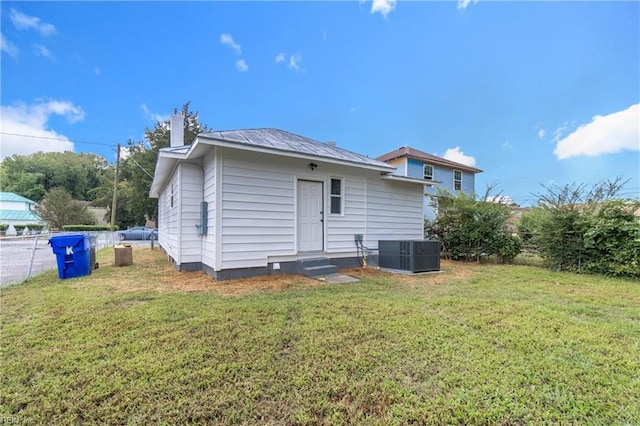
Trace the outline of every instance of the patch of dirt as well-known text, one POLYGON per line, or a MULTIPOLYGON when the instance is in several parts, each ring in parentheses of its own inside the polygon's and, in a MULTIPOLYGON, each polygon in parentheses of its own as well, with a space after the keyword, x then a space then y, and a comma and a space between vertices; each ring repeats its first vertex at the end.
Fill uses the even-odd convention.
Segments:
MULTIPOLYGON (((299 275, 271 275, 232 280, 217 281, 202 271, 192 272, 180 272, 175 269, 165 254, 159 249, 154 250, 144 247, 133 247, 133 265, 125 267, 114 267, 113 251, 103 252, 99 259, 102 266, 87 280, 86 285, 103 284, 122 292, 139 291, 177 292, 213 292, 223 296, 240 296, 246 294, 326 286, 326 282, 299 275)), ((480 265, 471 263, 462 263, 443 260, 441 264, 442 273, 434 273, 409 275, 389 272, 373 268, 356 268, 340 271, 342 273, 362 280, 391 278, 395 281, 410 286, 438 285, 453 280, 467 280, 475 274, 480 265)))
POLYGON ((374 279, 382 277, 392 277, 396 281, 406 285, 415 286, 429 284, 441 284, 455 280, 465 280, 470 278, 476 274, 477 268, 481 265, 474 263, 464 263, 445 260, 441 260, 441 271, 430 273, 406 274, 390 272, 375 268, 357 268, 340 271, 343 273, 361 279, 374 279))
POLYGON ((180 292, 213 292, 225 296, 236 296, 267 291, 278 291, 289 289, 317 287, 327 285, 325 282, 299 275, 277 275, 259 276, 242 279, 217 281, 202 271, 191 272, 177 271, 170 262, 168 257, 159 249, 152 250, 144 247, 133 247, 133 265, 124 267, 116 267, 113 258, 110 264, 101 259, 101 267, 104 277, 98 278, 100 272, 93 275, 94 279, 123 292, 137 291, 180 292))

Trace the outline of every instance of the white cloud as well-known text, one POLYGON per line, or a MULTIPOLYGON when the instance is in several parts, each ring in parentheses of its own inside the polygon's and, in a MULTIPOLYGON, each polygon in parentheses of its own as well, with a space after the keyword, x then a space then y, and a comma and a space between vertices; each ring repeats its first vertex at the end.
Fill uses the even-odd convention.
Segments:
POLYGON ((0 144, 2 148, 0 159, 17 154, 22 155, 28 155, 37 152, 51 152, 74 151, 74 144, 67 137, 48 127, 49 118, 53 115, 63 116, 72 123, 84 120, 85 114, 81 108, 66 101, 48 100, 50 101, 38 100, 30 105, 22 102, 9 106, 0 106, 0 144))
POLYGON ((380 13, 386 19, 387 15, 395 9, 397 1, 395 0, 373 0, 371 9, 369 13, 380 13))
POLYGON ((247 72, 249 68, 245 60, 243 59, 241 59, 236 62, 236 69, 240 72, 247 72))
POLYGON ((12 43, 2 34, 0 32, 0 47, 1 51, 6 53, 13 58, 17 58, 19 51, 19 49, 12 43))
POLYGON ((275 58, 275 63, 277 64, 282 63, 286 63, 287 68, 294 70, 296 73, 300 72, 304 72, 305 70, 300 64, 302 61, 302 55, 299 53, 290 54, 288 63, 286 59, 287 53, 279 53, 275 58))
POLYGON ((164 122, 169 120, 169 114, 167 114, 163 115, 149 110, 146 104, 143 103, 140 107, 142 112, 145 119, 150 120, 154 122, 164 122))
POLYGON ((50 60, 55 61, 55 57, 51 51, 44 46, 38 44, 34 45, 35 54, 44 57, 50 60))
POLYGON ((559 133, 554 153, 558 159, 565 159, 581 155, 594 156, 611 153, 615 153, 625 150, 640 151, 640 104, 635 104, 624 110, 604 116, 596 115, 590 123, 582 125, 576 130, 563 139, 559 139, 564 132, 559 133))
POLYGON ((56 29, 54 25, 44 22, 40 18, 26 15, 14 9, 10 9, 10 18, 15 28, 19 30, 34 30, 38 32, 43 36, 47 37, 56 33, 56 29))
POLYGON ((543 129, 540 129, 538 132, 538 137, 539 139, 543 139, 545 137, 546 133, 547 132, 543 129))
POLYGON ((443 157, 448 160, 460 163, 469 166, 475 166, 476 162, 475 158, 470 156, 465 155, 458 146, 454 148, 448 148, 443 157))
POLYGON ((220 37, 220 42, 224 45, 229 47, 236 51, 237 54, 241 54, 241 45, 234 42, 233 38, 230 34, 226 33, 222 33, 220 37))
POLYGON ((557 143, 561 140, 566 131, 568 130, 569 126, 568 122, 565 122, 558 128, 553 132, 552 142, 557 143))
POLYGON ((299 53, 295 53, 290 56, 289 62, 287 66, 288 66, 288 68, 293 70, 297 72, 300 72, 304 70, 300 67, 300 63, 302 60, 302 55, 299 53))
POLYGON ((457 8, 460 10, 462 10, 466 9, 469 4, 474 3, 472 4, 477 4, 478 0, 458 0, 457 4, 457 8))

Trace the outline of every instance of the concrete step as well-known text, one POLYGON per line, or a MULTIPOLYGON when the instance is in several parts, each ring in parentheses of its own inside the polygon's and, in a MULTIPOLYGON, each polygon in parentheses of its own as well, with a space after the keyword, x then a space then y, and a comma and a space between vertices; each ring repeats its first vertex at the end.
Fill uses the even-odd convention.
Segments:
POLYGON ((325 265, 312 266, 301 268, 300 272, 304 275, 311 277, 322 275, 326 275, 333 274, 337 272, 337 266, 329 264, 325 265))
POLYGON ((310 259, 306 259, 297 261, 300 268, 305 268, 319 266, 330 265, 330 262, 328 258, 312 258, 310 259))

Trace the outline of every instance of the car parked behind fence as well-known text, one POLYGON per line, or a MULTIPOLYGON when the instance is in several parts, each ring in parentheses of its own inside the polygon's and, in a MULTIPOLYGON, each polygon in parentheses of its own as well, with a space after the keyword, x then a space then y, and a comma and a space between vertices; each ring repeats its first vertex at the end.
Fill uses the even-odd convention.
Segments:
POLYGON ((118 233, 120 240, 147 240, 151 239, 158 240, 158 230, 146 227, 139 226, 141 227, 133 227, 118 233))

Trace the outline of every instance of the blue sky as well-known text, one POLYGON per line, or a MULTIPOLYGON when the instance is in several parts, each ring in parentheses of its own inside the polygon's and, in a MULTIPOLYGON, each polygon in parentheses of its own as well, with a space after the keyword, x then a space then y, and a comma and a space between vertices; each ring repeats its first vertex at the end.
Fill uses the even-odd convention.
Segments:
POLYGON ((70 150, 97 153, 114 163, 116 143, 142 139, 144 130, 189 100, 203 123, 216 130, 273 126, 322 141, 336 141, 338 146, 374 157, 405 145, 480 168, 475 190, 482 194, 489 183, 521 205, 530 205, 544 185, 593 182, 618 176, 629 179, 624 195, 640 198, 640 2, 497 2, 487 1, 397 2, 390 0, 320 2, 1 2, 1 157, 38 151, 70 150))

